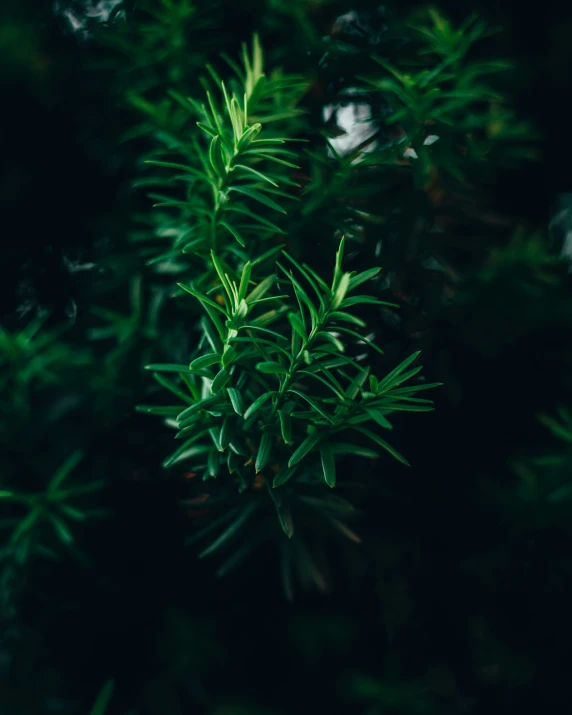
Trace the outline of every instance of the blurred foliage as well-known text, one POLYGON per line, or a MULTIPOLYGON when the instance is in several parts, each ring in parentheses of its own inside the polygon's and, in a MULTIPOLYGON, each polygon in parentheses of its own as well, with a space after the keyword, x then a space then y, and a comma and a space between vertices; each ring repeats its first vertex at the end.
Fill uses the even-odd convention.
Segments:
POLYGON ((14 559, 21 564, 26 561, 31 551, 38 547, 39 553, 54 557, 54 551, 46 546, 46 540, 41 533, 43 527, 48 524, 61 544, 68 547, 72 545, 74 539, 69 523, 84 521, 94 513, 81 508, 73 502, 78 498, 98 490, 103 486, 103 482, 90 481, 83 485, 62 488, 64 481, 70 472, 81 462, 83 455, 77 451, 52 476, 43 492, 32 494, 4 490, 0 492, 0 499, 5 502, 23 505, 25 512, 22 516, 11 519, 14 527, 4 551, 4 555, 14 559))
MULTIPOLYGON (((6 714, 227 715, 326 711, 346 714, 565 711, 569 680, 563 653, 570 619, 570 459, 572 382, 570 378, 569 169, 564 81, 570 72, 569 18, 506 1, 468 19, 461 5, 443 0, 445 12, 358 0, 349 5, 338 0, 152 0, 137 2, 6 0, 0 11, 0 75, 6 103, 0 140, 6 242, 2 265, 0 372, 2 555, 0 574, 0 707, 6 714), (314 479, 295 494, 296 534, 281 542, 285 514, 256 477, 243 495, 223 480, 198 481, 187 465, 160 466, 173 447, 171 433, 133 408, 162 402, 165 387, 143 367, 168 363, 180 366, 209 350, 199 301, 181 297, 176 281, 217 299, 221 279, 205 245, 179 250, 208 235, 199 221, 194 237, 184 236, 199 209, 212 210, 210 193, 155 163, 183 154, 188 167, 210 159, 211 138, 195 124, 204 119, 201 98, 224 83, 232 95, 262 74, 253 63, 246 75, 235 59, 252 58, 264 48, 261 104, 248 113, 269 138, 293 137, 286 165, 273 162, 288 186, 244 197, 241 204, 285 233, 228 223, 272 253, 254 271, 253 284, 271 270, 280 249, 328 281, 335 268, 335 249, 345 235, 344 271, 357 274, 381 265, 369 282, 371 303, 361 305, 357 319, 368 324, 367 340, 384 348, 382 356, 365 343, 373 374, 382 376, 421 349, 428 381, 445 383, 435 394, 436 412, 415 420, 395 412, 390 448, 411 457, 412 467, 348 454, 337 466, 337 492, 323 497, 324 465, 316 458, 314 479), (219 563, 197 560, 185 542, 210 544, 247 496, 264 504, 219 563), (298 593, 292 605, 281 595, 292 565, 301 584, 322 593, 298 593)), ((251 256, 221 223, 216 229, 237 286, 251 256)), ((291 321, 283 320, 277 335, 297 340, 291 321)), ((253 367, 262 381, 283 379, 253 367)), ((293 299, 295 284, 280 280, 293 299)))
POLYGON ((566 525, 572 492, 571 472, 572 416, 568 409, 560 407, 554 415, 541 415, 538 420, 553 435, 553 443, 537 454, 525 454, 514 460, 513 468, 518 480, 511 491, 504 495, 515 514, 524 513, 542 523, 557 523, 562 526, 566 525))
MULTIPOLYGON (((201 321, 201 335, 187 365, 172 363, 148 365, 158 383, 176 397, 180 405, 138 406, 138 410, 162 416, 183 443, 162 463, 165 468, 187 464, 187 475, 233 482, 240 497, 192 539, 217 536, 200 554, 206 556, 238 540, 244 541, 217 572, 221 575, 234 568, 262 542, 274 537, 259 526, 255 537, 244 539, 244 526, 262 511, 275 511, 283 533, 291 540, 296 530, 297 511, 309 512, 308 522, 316 532, 324 522, 356 543, 360 540, 343 522, 355 509, 343 499, 326 499, 306 493, 324 482, 331 488, 337 486, 337 465, 344 456, 377 458, 379 453, 361 444, 363 437, 401 462, 409 462, 375 431, 393 428, 387 417, 397 411, 431 411, 431 401, 417 397, 417 392, 437 385, 408 383, 422 368, 408 369, 417 356, 416 352, 379 379, 360 361, 368 355, 349 357, 363 348, 383 352, 361 330, 367 323, 353 313, 356 306, 386 305, 366 295, 349 295, 379 272, 378 267, 359 273, 343 270, 344 239, 340 243, 331 284, 308 265, 301 265, 278 247, 265 248, 278 235, 288 235, 263 210, 287 214, 283 200, 293 198, 284 189, 300 187, 289 178, 299 154, 284 147, 290 138, 266 136, 266 123, 296 121, 295 103, 301 87, 300 77, 264 75, 263 52, 255 36, 251 54, 243 46, 242 69, 227 59, 240 81, 237 91, 228 87, 211 68, 217 94, 206 91, 206 102, 174 95, 208 140, 202 142, 169 136, 167 151, 175 160, 149 160, 152 165, 179 172, 174 178, 188 185, 185 196, 153 195, 159 206, 173 208, 182 214, 182 225, 169 252, 147 262, 152 265, 168 261, 173 271, 192 281, 176 285, 195 299, 206 312, 201 321), (188 270, 179 261, 182 253, 194 259, 188 270)), ((281 544, 284 588, 289 598, 293 598, 293 570, 323 590, 327 581, 299 536, 292 547, 281 544)), ((192 502, 228 503, 228 489, 199 494, 192 502)))
POLYGON ((350 680, 349 691, 352 697, 370 704, 363 714, 373 715, 391 712, 423 715, 435 712, 434 705, 430 698, 426 696, 426 688, 423 683, 403 682, 394 683, 377 681, 363 676, 355 676, 350 680))
POLYGON ((18 332, 12 332, 0 327, 0 386, 3 398, 1 405, 2 419, 2 435, 7 436, 15 423, 22 429, 31 417, 32 399, 40 400, 45 399, 45 393, 52 388, 57 388, 63 380, 70 378, 70 371, 81 369, 90 364, 90 353, 85 350, 78 350, 58 339, 66 330, 65 326, 50 330, 42 330, 47 318, 40 317, 30 322, 18 332))

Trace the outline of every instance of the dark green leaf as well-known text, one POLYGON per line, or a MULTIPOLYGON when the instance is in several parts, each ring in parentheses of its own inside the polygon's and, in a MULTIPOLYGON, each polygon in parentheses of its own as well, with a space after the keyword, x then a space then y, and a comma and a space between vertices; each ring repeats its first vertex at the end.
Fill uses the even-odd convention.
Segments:
POLYGON ((290 468, 285 464, 283 464, 278 471, 274 478, 272 488, 277 488, 283 485, 288 482, 295 473, 298 467, 294 467, 290 468))
POLYGON ((252 267, 250 260, 245 265, 242 272, 240 283, 238 291, 238 297, 239 301, 245 300, 247 295, 249 286, 252 267))
POLYGON ((220 321, 214 323, 205 317, 201 318, 201 326, 213 352, 218 353, 222 352, 223 347, 221 340, 221 334, 226 337, 225 334, 224 329, 220 321))
POLYGON ((272 439, 269 433, 264 433, 262 436, 259 449, 257 455, 256 459, 255 468, 256 473, 259 473, 267 464, 271 454, 272 443, 272 439))
POLYGON ((345 308, 360 304, 370 304, 374 305, 398 308, 399 306, 398 304, 381 301, 371 296, 363 295, 354 296, 346 297, 340 307, 345 308))
POLYGON ((362 342, 372 348, 377 352, 382 355, 384 354, 382 350, 373 342, 364 336, 350 329, 345 327, 337 326, 336 330, 345 334, 348 334, 362 342))
POLYGON ((211 477, 216 478, 220 465, 220 459, 218 451, 213 450, 211 449, 208 454, 208 463, 207 472, 211 477))
POLYGON ((367 270, 352 277, 349 282, 348 292, 352 291, 358 286, 376 276, 380 272, 381 268, 373 268, 367 270))
POLYGON ((90 712, 90 715, 105 715, 114 689, 114 679, 109 679, 104 685, 99 693, 93 706, 90 712))
MULTIPOLYGON (((277 515, 282 529, 289 539, 294 535, 294 529, 291 511, 288 501, 284 497, 284 493, 280 491, 273 491, 276 485, 275 483, 271 489, 267 481, 266 485, 270 497, 274 503, 277 511, 277 515)), ((287 470, 291 472, 288 477, 280 479, 278 486, 285 483, 286 480, 292 476, 292 474, 295 470, 295 468, 292 470, 287 470)))
POLYGON ((217 135, 213 137, 210 145, 209 154, 209 158, 212 166, 216 174, 221 178, 226 177, 226 169, 224 161, 222 157, 219 141, 219 136, 217 135))
POLYGON ((231 373, 223 367, 217 374, 213 380, 211 387, 211 391, 215 394, 225 387, 231 378, 231 373))
POLYGON ((320 451, 321 459, 324 476, 326 482, 330 487, 334 487, 336 482, 336 474, 334 454, 329 444, 321 444, 320 451))
POLYGON ((191 370, 201 370, 205 368, 216 364, 220 364, 221 356, 215 353, 211 353, 204 355, 197 358, 191 362, 190 367, 191 370))
POLYGON ((283 312, 283 308, 278 309, 274 309, 263 314, 252 320, 250 324, 241 326, 242 329, 255 329, 262 330, 266 333, 271 334, 282 339, 287 340, 286 336, 280 333, 265 328, 265 326, 271 324, 277 320, 283 312))
POLYGON ((281 526, 283 531, 289 539, 293 537, 294 531, 294 527, 291 510, 289 504, 285 503, 283 504, 277 505, 277 511, 279 522, 281 526))
POLYGON ((71 532, 65 522, 53 513, 50 513, 49 516, 51 522, 55 529, 56 533, 62 542, 67 545, 71 544, 73 541, 73 536, 71 532))
POLYGON ((221 261, 215 253, 214 251, 211 251, 211 259, 214 267, 218 275, 220 281, 226 293, 231 304, 233 304, 234 296, 228 276, 226 274, 225 269, 221 261))
POLYGON ((398 411, 421 412, 427 412, 435 410, 433 406, 410 404, 390 403, 387 407, 392 411, 398 411))
POLYGON ((256 364, 256 369, 261 372, 265 374, 288 374, 288 369, 277 362, 261 362, 256 364))
POLYGON ((155 406, 137 405, 135 408, 136 412, 145 413, 168 417, 175 417, 180 414, 181 406, 155 406))
POLYGON ((552 502, 560 502, 572 498, 572 485, 568 484, 553 491, 547 496, 547 501, 552 502))
POLYGON ((276 276, 272 274, 261 281, 250 293, 246 298, 247 303, 250 303, 263 297, 273 285, 276 280, 276 276))
POLYGON ((298 169, 302 168, 300 166, 287 161, 269 152, 265 151, 260 152, 251 150, 247 153, 252 156, 256 156, 263 159, 271 161, 290 168, 298 169))
POLYGON ((224 451, 223 447, 220 440, 220 430, 217 428, 212 428, 208 430, 208 431, 215 446, 218 452, 224 451))
POLYGON ((209 306, 224 314, 227 319, 229 317, 226 310, 217 303, 206 296, 197 291, 191 286, 186 286, 180 283, 176 283, 180 288, 186 292, 192 295, 200 301, 206 306, 209 306))
POLYGON ((248 166, 240 164, 235 164, 232 169, 236 169, 244 171, 253 175, 260 179, 265 181, 271 184, 276 187, 279 185, 272 179, 268 176, 248 166))
MULTIPOLYGON (((338 351, 342 353, 346 350, 341 340, 328 331, 323 331, 318 335, 322 338, 333 344, 338 351)), ((349 362, 351 360, 348 358, 343 358, 345 363, 349 362)), ((326 349, 325 346, 321 346, 321 349, 326 349)))
POLYGON ((366 412, 368 416, 372 419, 379 425, 384 428, 389 429, 393 429, 391 424, 384 415, 383 413, 373 408, 366 408, 366 412))
POLYGON ((317 445, 321 438, 321 435, 315 432, 310 434, 295 451, 290 458, 287 466, 291 467, 297 464, 317 445))
POLYGON ((258 506, 259 502, 252 501, 244 507, 242 511, 239 515, 227 529, 206 549, 198 557, 202 558, 210 554, 222 546, 234 536, 239 531, 242 526, 254 512, 258 506))
POLYGON ((367 429, 362 427, 354 427, 354 429, 367 437, 373 441, 380 446, 390 454, 396 459, 407 466, 411 466, 410 465, 407 460, 394 448, 379 436, 367 429))
POLYGON ((200 122, 197 122, 197 126, 200 128, 212 137, 216 137, 217 135, 217 130, 204 123, 200 122))
POLYGON ((272 391, 269 391, 258 397, 250 406, 244 414, 244 419, 247 419, 253 414, 261 408, 263 404, 276 393, 272 391))
POLYGON ((292 433, 292 427, 290 415, 283 410, 278 410, 278 413, 280 422, 281 432, 283 439, 286 444, 290 444, 292 433))
POLYGON ((182 390, 174 383, 170 380, 160 374, 154 373, 154 379, 163 387, 180 398, 184 402, 190 404, 194 404, 192 397, 182 390))
POLYGON ((208 430, 206 429, 201 429, 197 428, 192 436, 188 439, 172 454, 164 460, 162 464, 163 468, 168 468, 174 464, 203 436, 207 434, 208 430))
POLYGON ((259 191, 243 186, 238 185, 231 187, 228 192, 233 191, 241 193, 257 201, 274 210, 284 214, 287 213, 285 209, 259 191))
POLYGON ((301 337, 304 342, 307 342, 308 337, 302 321, 299 315, 295 313, 291 312, 287 316, 292 327, 295 331, 301 337))
POLYGON ((368 376, 369 372, 369 368, 360 371, 352 380, 350 384, 346 390, 346 397, 351 400, 355 399, 366 380, 368 376))
MULTIPOLYGON (((344 392, 341 386, 332 374, 327 370, 323 370, 323 376, 309 370, 298 370, 297 372, 317 380, 324 384, 328 389, 334 393, 339 400, 345 401, 345 397, 344 392)), ((320 363, 314 363, 314 365, 320 367, 320 363)))
POLYGON ((145 366, 145 369, 156 372, 164 372, 185 373, 189 373, 189 369, 187 365, 174 364, 152 364, 145 366))
POLYGON ((350 275, 351 274, 347 273, 342 274, 338 283, 333 291, 330 307, 334 310, 341 305, 349 288, 350 284, 350 275))
POLYGON ((191 416, 195 413, 205 409, 213 405, 219 401, 219 396, 210 396, 203 399, 181 412, 177 417, 177 421, 181 423, 187 420, 191 416))
POLYGON ((230 427, 231 425, 230 420, 227 416, 223 422, 218 439, 219 443, 221 446, 222 450, 226 450, 229 445, 231 438, 231 431, 230 427))
POLYGON ((222 358, 222 366, 226 368, 234 362, 238 356, 238 353, 235 347, 232 345, 228 347, 224 351, 222 358))
POLYGON ((165 162, 157 161, 150 161, 152 160, 144 162, 152 165, 181 170, 192 174, 196 176, 210 185, 210 180, 208 176, 194 168, 189 166, 176 163, 165 162))
POLYGON ((250 218, 275 232, 282 234, 286 232, 275 224, 260 216, 252 212, 243 206, 231 205, 226 207, 226 211, 231 212, 235 212, 243 214, 250 217, 250 218))
POLYGON ((333 311, 330 315, 331 320, 339 320, 351 323, 360 327, 365 327, 366 325, 365 321, 357 317, 350 314, 339 311, 333 311))
POLYGON ((79 464, 82 461, 84 454, 82 450, 76 450, 56 471, 49 483, 47 489, 48 492, 53 492, 60 486, 65 479, 79 464))
POLYGON ((403 388, 399 388, 391 391, 391 397, 399 396, 403 396, 425 390, 429 389, 433 389, 439 387, 443 385, 443 383, 423 383, 417 385, 403 388))
POLYGON ((250 127, 243 132, 237 146, 237 151, 240 152, 246 150, 249 145, 254 141, 261 130, 262 126, 260 123, 255 123, 250 127))
POLYGON ((406 369, 419 355, 421 351, 417 351, 407 358, 389 373, 388 373, 384 379, 379 382, 379 392, 390 389, 393 385, 395 379, 403 373, 406 369))
POLYGON ((303 399, 315 410, 328 421, 332 423, 332 419, 315 400, 311 398, 306 394, 295 389, 289 389, 288 392, 293 393, 297 395, 303 399))
POLYGON ((238 389, 234 388, 227 388, 227 391, 234 410, 238 415, 242 415, 243 411, 243 403, 242 396, 238 389))
POLYGON ((368 448, 362 446, 349 443, 334 442, 330 445, 334 454, 357 456, 367 458, 377 458, 378 453, 368 448))
POLYGON ((236 240, 242 247, 246 247, 246 243, 244 239, 238 229, 230 224, 226 221, 220 221, 220 225, 224 227, 236 240))

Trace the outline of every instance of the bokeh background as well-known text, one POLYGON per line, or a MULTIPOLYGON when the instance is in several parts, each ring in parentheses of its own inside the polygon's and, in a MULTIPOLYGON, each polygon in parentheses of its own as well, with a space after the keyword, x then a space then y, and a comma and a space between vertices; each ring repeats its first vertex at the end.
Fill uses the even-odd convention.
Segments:
MULTIPOLYGON (((107 715, 188 715, 286 715, 297 712, 421 714, 563 712, 568 702, 572 524, 571 419, 572 311, 566 237, 572 230, 572 150, 569 103, 572 62, 572 9, 549 2, 538 5, 506 0, 468 4, 442 0, 437 6, 458 23, 472 11, 503 30, 486 41, 483 52, 515 62, 506 84, 518 115, 534 125, 539 158, 514 168, 497 167, 485 187, 495 245, 459 254, 464 270, 449 301, 420 310, 419 297, 430 293, 424 274, 404 282, 402 311, 381 333, 390 358, 413 346, 423 348, 427 375, 445 384, 435 395, 436 412, 400 423, 396 438, 413 465, 408 471, 389 463, 370 468, 373 491, 359 529, 363 544, 356 551, 332 550, 329 594, 297 593, 293 604, 285 600, 268 551, 222 581, 184 545, 188 519, 177 504, 184 492, 179 482, 156 477, 169 442, 155 424, 132 412, 147 379, 136 366, 156 341, 156 323, 140 307, 141 289, 125 237, 133 231, 134 218, 150 206, 133 184, 145 137, 127 137, 141 119, 126 97, 139 90, 160 96, 168 84, 196 91, 205 64, 224 50, 233 56, 258 31, 270 62, 314 76, 314 91, 303 101, 317 122, 337 72, 355 71, 335 64, 322 68, 323 38, 341 32, 358 45, 357 64, 384 26, 386 8, 365 0, 259 0, 194 2, 195 15, 182 13, 167 35, 179 39, 166 59, 139 4, 81 0, 4 0, 0 12, 0 140, 3 235, 0 274, 2 341, 2 484, 36 490, 78 446, 85 454, 78 471, 86 481, 107 481, 97 507, 108 511, 93 525, 79 525, 78 553, 23 565, 3 554, 0 635, 0 709, 8 715, 88 713, 104 682, 114 679, 107 715), (44 310, 51 338, 40 346, 18 342, 17 335, 44 310), (111 13, 126 10, 128 27, 123 48, 107 33, 111 13), (514 226, 523 230, 521 243, 506 239, 514 226), (113 307, 111 318, 93 307, 113 307)), ((324 244, 307 242, 308 263, 322 256, 324 244)), ((415 6, 402 3, 388 10, 403 14, 415 6)))

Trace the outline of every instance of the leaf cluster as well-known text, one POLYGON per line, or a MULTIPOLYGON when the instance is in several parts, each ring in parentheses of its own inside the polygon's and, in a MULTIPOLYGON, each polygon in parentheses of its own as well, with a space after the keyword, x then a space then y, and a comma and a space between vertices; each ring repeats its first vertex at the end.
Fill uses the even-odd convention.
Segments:
POLYGON ((227 85, 212 66, 206 65, 211 77, 202 79, 207 100, 202 103, 176 92, 170 92, 184 118, 185 130, 183 138, 169 134, 158 136, 166 148, 154 151, 146 161, 148 165, 168 170, 157 176, 145 176, 144 184, 157 186, 162 192, 149 194, 161 210, 155 229, 137 236, 138 242, 144 241, 152 256, 146 261, 158 271, 181 272, 197 256, 201 268, 211 250, 218 251, 223 259, 230 250, 236 260, 245 260, 256 246, 285 233, 275 222, 276 214, 285 214, 284 202, 295 200, 299 184, 292 179, 292 170, 298 169, 295 152, 285 146, 286 140, 273 129, 287 120, 291 137, 300 110, 295 107, 306 87, 303 78, 274 72, 269 78, 264 72, 264 58, 259 40, 255 36, 251 52, 243 45, 242 68, 229 57, 223 56, 235 75, 227 85), (171 243, 168 250, 158 254, 153 247, 158 241, 171 243))
POLYGON ((513 461, 513 469, 519 479, 515 495, 521 506, 533 506, 538 518, 553 521, 557 509, 564 519, 568 519, 572 496, 572 483, 570 479, 570 469, 572 465, 572 414, 568 408, 560 407, 555 415, 543 414, 539 415, 539 422, 551 433, 554 443, 536 454, 524 456, 513 461))
POLYGON ((531 143, 536 137, 530 127, 515 121, 514 114, 507 97, 487 83, 488 78, 512 68, 511 63, 499 60, 485 61, 472 59, 473 45, 497 31, 487 27, 486 22, 473 14, 456 28, 440 13, 429 9, 427 16, 416 22, 408 23, 413 35, 416 58, 397 67, 383 57, 375 56, 376 62, 383 68, 385 76, 366 79, 366 85, 381 93, 388 103, 384 124, 396 127, 395 140, 370 157, 373 162, 384 155, 396 162, 403 159, 412 168, 417 186, 424 187, 437 171, 461 182, 472 181, 482 174, 480 166, 492 167, 500 160, 509 161, 535 158, 531 143))
POLYGON ((32 396, 37 396, 47 389, 59 386, 63 376, 87 366, 91 363, 91 356, 87 350, 78 350, 60 339, 67 329, 67 325, 54 328, 45 327, 49 316, 44 315, 33 319, 22 329, 12 331, 0 326, 0 389, 2 396, 0 407, 4 429, 9 429, 10 422, 19 416, 27 417, 32 404, 32 396))
POLYGON ((44 490, 34 493, 29 493, 7 489, 0 490, 0 501, 4 505, 12 505, 18 513, 24 508, 26 514, 3 518, 3 526, 11 529, 10 535, 2 550, 2 557, 14 558, 18 564, 23 564, 32 553, 51 558, 57 558, 57 553, 50 543, 49 532, 65 548, 78 556, 74 543, 73 524, 84 522, 90 518, 107 514, 84 501, 104 486, 104 481, 92 481, 81 484, 67 485, 66 480, 82 461, 84 456, 79 450, 68 457, 47 482, 44 490))
POLYGON ((305 188, 302 212, 309 227, 320 226, 324 233, 336 231, 364 246, 367 256, 380 256, 385 283, 393 293, 402 293, 401 285, 410 284, 411 298, 432 313, 441 309, 467 271, 468 263, 473 268, 496 245, 505 243, 512 219, 493 210, 482 189, 498 181, 500 169, 509 171, 537 157, 535 142, 538 138, 532 127, 518 118, 506 93, 499 88, 499 77, 510 74, 511 62, 483 57, 479 44, 495 31, 474 14, 455 27, 438 11, 421 10, 401 23, 377 46, 369 72, 362 72, 357 84, 330 100, 324 144, 311 150, 309 173, 313 181, 305 188), (356 117, 349 127, 347 117, 351 110, 356 117), (439 289, 428 291, 427 286, 439 285, 439 289))
MULTIPOLYGON (((389 417, 396 412, 432 410, 432 403, 416 394, 435 385, 411 383, 421 370, 413 354, 385 376, 375 377, 370 366, 373 354, 381 352, 360 313, 389 305, 383 301, 355 291, 379 273, 378 268, 346 272, 343 268, 344 239, 340 243, 330 283, 306 263, 299 263, 279 242, 289 224, 285 205, 300 187, 291 175, 300 168, 299 153, 285 147, 291 135, 277 135, 272 128, 282 122, 296 131, 297 102, 307 86, 301 77, 264 74, 262 47, 255 36, 251 52, 243 46, 242 67, 225 57, 236 78, 228 83, 209 65, 210 80, 204 80, 205 102, 171 91, 171 96, 189 117, 184 134, 166 133, 160 137, 166 147, 145 161, 162 172, 157 180, 165 187, 184 186, 180 195, 152 194, 158 210, 172 212, 174 220, 160 229, 170 243, 169 249, 147 260, 150 267, 177 275, 178 296, 190 295, 203 314, 198 320, 196 341, 187 363, 161 362, 147 365, 157 383, 176 400, 139 406, 138 411, 163 417, 181 444, 163 462, 164 469, 181 468, 205 481, 216 480, 222 484, 209 495, 209 509, 222 505, 222 515, 207 526, 205 536, 220 531, 203 556, 234 540, 253 515, 269 510, 289 539, 294 535, 293 509, 313 510, 352 541, 360 541, 343 521, 352 514, 332 515, 330 503, 306 493, 316 485, 336 486, 343 459, 374 459, 384 452, 407 465, 406 459, 379 432, 393 429, 389 417), (229 484, 238 500, 226 491, 229 484)), ((261 530, 230 557, 231 566, 253 549, 265 532, 261 530)), ((311 560, 298 538, 298 566, 311 560)), ((323 583, 318 570, 311 566, 306 580, 323 583)))
MULTIPOLYGON (((315 270, 284 253, 287 264, 277 263, 279 273, 271 274, 251 287, 251 264, 247 262, 239 281, 213 253, 212 259, 221 283, 210 295, 182 283, 181 288, 199 301, 207 314, 201 324, 203 336, 189 365, 163 364, 147 366, 161 385, 178 398, 179 404, 138 407, 141 411, 166 417, 167 424, 175 429, 182 445, 164 461, 164 468, 185 464, 204 479, 232 480, 240 492, 264 483, 275 489, 299 482, 323 480, 330 488, 336 486, 338 461, 344 456, 377 458, 380 450, 406 464, 406 460, 378 431, 393 429, 388 416, 399 411, 431 411, 433 403, 416 395, 434 384, 407 385, 422 369, 411 366, 419 354, 415 353, 382 378, 375 377, 363 362, 371 350, 380 350, 366 335, 364 321, 354 313, 357 306, 383 302, 354 292, 380 270, 375 268, 358 274, 342 271, 343 244, 342 240, 331 283, 327 285, 315 270)), ((282 528, 290 538, 294 532, 291 522, 280 518, 282 528)), ((250 515, 250 509, 241 510, 232 531, 250 515)))

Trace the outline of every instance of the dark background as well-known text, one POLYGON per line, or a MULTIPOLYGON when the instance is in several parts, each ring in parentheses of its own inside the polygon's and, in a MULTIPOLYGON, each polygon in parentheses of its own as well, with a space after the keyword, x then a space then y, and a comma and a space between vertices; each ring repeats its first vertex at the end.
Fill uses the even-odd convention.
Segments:
MULTIPOLYGON (((125 713, 136 704, 142 713, 219 712, 213 703, 244 703, 245 712, 365 712, 365 705, 346 697, 345 680, 352 672, 363 672, 398 692, 417 693, 417 683, 430 676, 437 696, 426 706, 426 695, 403 697, 383 712, 552 712, 567 704, 571 574, 569 538, 559 525, 509 519, 486 489, 511 483, 510 458, 535 446, 541 448, 551 440, 537 424, 536 413, 569 401, 570 337, 565 320, 525 330, 517 340, 485 356, 455 323, 445 319, 433 323, 427 368, 430 377, 438 376, 444 359, 453 375, 457 398, 448 393, 436 396, 436 412, 401 430, 414 467, 406 475, 392 468, 377 493, 379 508, 360 527, 365 546, 350 566, 334 553, 334 590, 328 597, 300 594, 293 605, 285 603, 266 552, 237 575, 221 583, 181 545, 185 526, 171 484, 114 482, 111 497, 116 516, 85 538, 95 563, 91 569, 73 569, 68 562, 37 565, 23 588, 20 607, 21 639, 15 647, 15 674, 4 680, 5 713, 57 712, 57 697, 48 704, 47 693, 59 693, 73 705, 61 712, 84 712, 107 676, 116 678, 116 695, 109 713, 125 713)), ((82 273, 69 274, 63 256, 87 262, 97 259, 102 236, 112 242, 125 230, 124 215, 135 200, 129 190, 133 156, 115 142, 128 120, 126 111, 89 63, 105 52, 98 44, 77 38, 48 1, 5 1, 2 6, 0 60, 3 253, 0 265, 1 309, 5 323, 16 325, 23 306, 46 305, 62 317, 74 300, 80 325, 87 300, 82 273)), ((438 5, 458 21, 473 9, 505 30, 494 40, 497 54, 515 59, 518 67, 511 90, 519 113, 532 119, 541 134, 542 161, 498 176, 493 201, 524 223, 545 228, 557 195, 572 190, 569 99, 572 64, 572 8, 549 3, 537 5, 504 0, 471 5, 443 1, 438 5)), ((261 2, 221 3, 221 23, 233 46, 251 34, 261 2)), ((154 428, 140 422, 140 439, 126 446, 120 433, 99 436, 108 454, 140 449, 139 461, 144 469, 154 428)), ((498 320, 498 306, 491 306, 487 321, 498 320)), ((296 48, 295 38, 284 36, 282 42, 296 48)), ((346 10, 369 3, 348 1, 346 10)))

